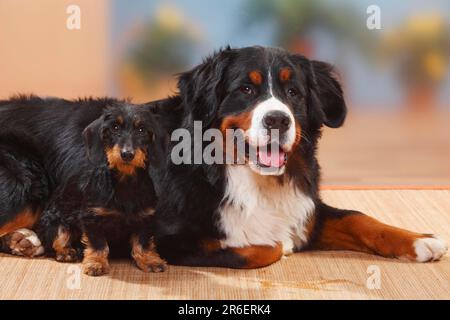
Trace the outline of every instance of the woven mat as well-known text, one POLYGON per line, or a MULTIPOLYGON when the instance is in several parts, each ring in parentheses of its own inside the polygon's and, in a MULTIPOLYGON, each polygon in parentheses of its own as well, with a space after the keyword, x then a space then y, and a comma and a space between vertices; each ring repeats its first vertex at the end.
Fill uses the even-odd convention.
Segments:
MULTIPOLYGON (((49 259, 29 259, 0 255, 0 299, 433 299, 437 298, 450 299, 450 261, 448 253, 441 262, 422 264, 391 260, 360 253, 343 252, 305 252, 291 256, 269 267, 257 270, 232 270, 216 268, 199 268, 171 267, 164 274, 146 274, 139 271, 128 261, 112 261, 110 275, 94 279, 80 274, 79 264, 61 264, 49 259), (379 282, 370 280, 379 273, 379 282)), ((321 193, 327 203, 339 207, 356 209, 368 213, 384 222, 421 232, 436 233, 448 242, 450 238, 450 190, 328 190, 321 193)))

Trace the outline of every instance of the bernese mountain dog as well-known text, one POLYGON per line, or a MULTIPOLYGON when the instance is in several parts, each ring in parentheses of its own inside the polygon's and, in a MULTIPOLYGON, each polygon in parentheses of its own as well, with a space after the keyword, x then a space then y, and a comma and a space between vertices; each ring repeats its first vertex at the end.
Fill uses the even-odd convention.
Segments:
MULTIPOLYGON (((156 242, 159 253, 171 264, 198 266, 212 266, 238 268, 253 268, 266 266, 279 260, 282 256, 308 249, 333 250, 354 250, 388 257, 423 262, 437 260, 446 252, 446 243, 432 235, 413 232, 386 225, 360 212, 330 207, 321 200, 319 192, 320 168, 315 154, 322 126, 337 128, 343 125, 347 111, 342 89, 333 67, 327 63, 310 60, 300 54, 292 54, 282 49, 261 47, 249 47, 237 49, 226 48, 216 53, 191 70, 180 75, 178 84, 183 112, 180 128, 187 130, 194 138, 196 122, 201 121, 202 134, 211 129, 221 130, 223 140, 221 152, 227 154, 236 149, 225 142, 228 133, 238 130, 243 133, 246 151, 242 163, 211 163, 186 161, 180 164, 172 160, 180 141, 172 141, 167 157, 167 164, 156 211, 156 242), (253 150, 255 157, 248 157, 249 150, 253 150), (278 132, 276 142, 271 133, 278 132)), ((194 156, 205 151, 205 141, 193 142, 184 156, 194 156)))

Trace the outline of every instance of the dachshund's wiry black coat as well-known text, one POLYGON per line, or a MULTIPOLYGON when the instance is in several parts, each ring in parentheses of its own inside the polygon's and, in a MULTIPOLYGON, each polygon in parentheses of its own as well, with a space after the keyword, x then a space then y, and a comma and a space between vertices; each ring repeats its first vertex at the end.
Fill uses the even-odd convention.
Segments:
MULTIPOLYGON (((155 204, 156 198, 149 171, 156 175, 158 171, 148 165, 158 161, 157 155, 165 144, 164 127, 171 125, 170 116, 161 119, 158 114, 160 104, 173 103, 171 99, 139 106, 131 106, 126 102, 113 99, 84 99, 73 101, 53 98, 43 99, 33 96, 22 96, 0 102, 0 237, 20 228, 32 228, 46 209, 38 226, 40 236, 49 251, 66 248, 62 244, 66 241, 68 249, 56 255, 62 260, 76 259, 76 252, 68 245, 90 227, 79 223, 86 216, 82 209, 93 206, 108 222, 115 230, 107 233, 113 235, 107 240, 123 240, 128 244, 132 224, 142 226, 145 219, 132 220, 133 214, 150 213, 155 204)), ((141 249, 140 255, 144 256, 145 250, 152 244, 142 235, 138 233, 136 248, 141 249), (142 243, 142 249, 137 245, 142 243)), ((97 249, 99 244, 96 239, 89 243, 97 249)), ((90 240, 86 234, 85 241, 90 240)))
POLYGON ((93 165, 83 172, 70 178, 65 185, 55 192, 43 214, 38 228, 44 236, 46 245, 52 243, 52 248, 56 253, 56 259, 60 261, 72 261, 76 259, 76 251, 71 243, 78 244, 81 239, 86 247, 83 260, 85 272, 90 275, 100 275, 108 272, 109 245, 114 244, 119 246, 131 241, 132 255, 139 267, 145 271, 162 271, 166 268, 164 261, 160 259, 155 250, 152 238, 152 224, 156 195, 148 169, 149 161, 148 156, 154 153, 152 146, 154 141, 156 124, 149 111, 140 106, 117 105, 105 109, 102 115, 85 129, 83 134, 89 157, 93 165))

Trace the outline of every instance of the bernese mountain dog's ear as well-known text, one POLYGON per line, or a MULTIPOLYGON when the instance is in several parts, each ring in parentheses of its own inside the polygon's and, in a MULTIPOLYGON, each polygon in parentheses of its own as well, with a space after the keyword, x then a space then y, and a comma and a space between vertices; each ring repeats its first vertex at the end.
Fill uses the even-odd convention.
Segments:
POLYGON ((170 143, 170 137, 173 131, 181 126, 183 113, 182 106, 182 101, 180 96, 174 96, 163 99, 146 103, 142 105, 149 113, 150 120, 153 124, 153 139, 149 146, 148 154, 151 165, 149 169, 153 167, 157 167, 165 163, 166 154, 170 143))
POLYGON ((229 63, 231 55, 233 51, 230 47, 226 47, 208 58, 201 64, 189 71, 179 74, 178 81, 178 87, 186 112, 192 116, 193 120, 202 120, 204 127, 210 125, 214 118, 225 93, 223 86, 224 80, 224 73, 229 63))
POLYGON ((86 148, 87 156, 91 163, 95 165, 100 165, 106 161, 102 139, 103 131, 102 127, 103 127, 104 118, 105 117, 101 116, 90 124, 85 128, 82 134, 85 147, 86 148))
POLYGON ((333 128, 337 128, 343 125, 347 112, 347 107, 343 95, 343 91, 341 85, 337 79, 337 75, 332 65, 319 61, 310 61, 311 77, 310 81, 312 102, 320 113, 319 117, 322 119, 316 119, 318 122, 323 123, 329 127, 333 128))

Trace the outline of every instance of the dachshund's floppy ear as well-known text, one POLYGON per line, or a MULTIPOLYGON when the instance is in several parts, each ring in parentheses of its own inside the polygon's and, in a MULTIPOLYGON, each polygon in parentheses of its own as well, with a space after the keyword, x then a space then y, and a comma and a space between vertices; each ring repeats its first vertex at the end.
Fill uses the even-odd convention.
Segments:
POLYGON ((233 50, 229 46, 208 58, 201 64, 189 71, 179 74, 178 88, 182 99, 186 109, 185 112, 190 113, 194 120, 202 120, 204 126, 208 126, 212 122, 225 93, 223 86, 225 70, 229 63, 233 50))
POLYGON ((104 118, 101 116, 86 127, 83 132, 83 138, 88 158, 93 164, 97 165, 103 163, 105 160, 105 155, 103 147, 102 138, 102 126, 104 118))
POLYGON ((343 125, 347 113, 347 109, 343 94, 342 87, 336 78, 336 74, 332 65, 319 61, 310 61, 310 67, 311 77, 310 81, 311 91, 311 97, 312 103, 316 105, 316 111, 319 111, 322 122, 329 127, 333 128, 337 128, 343 125))

